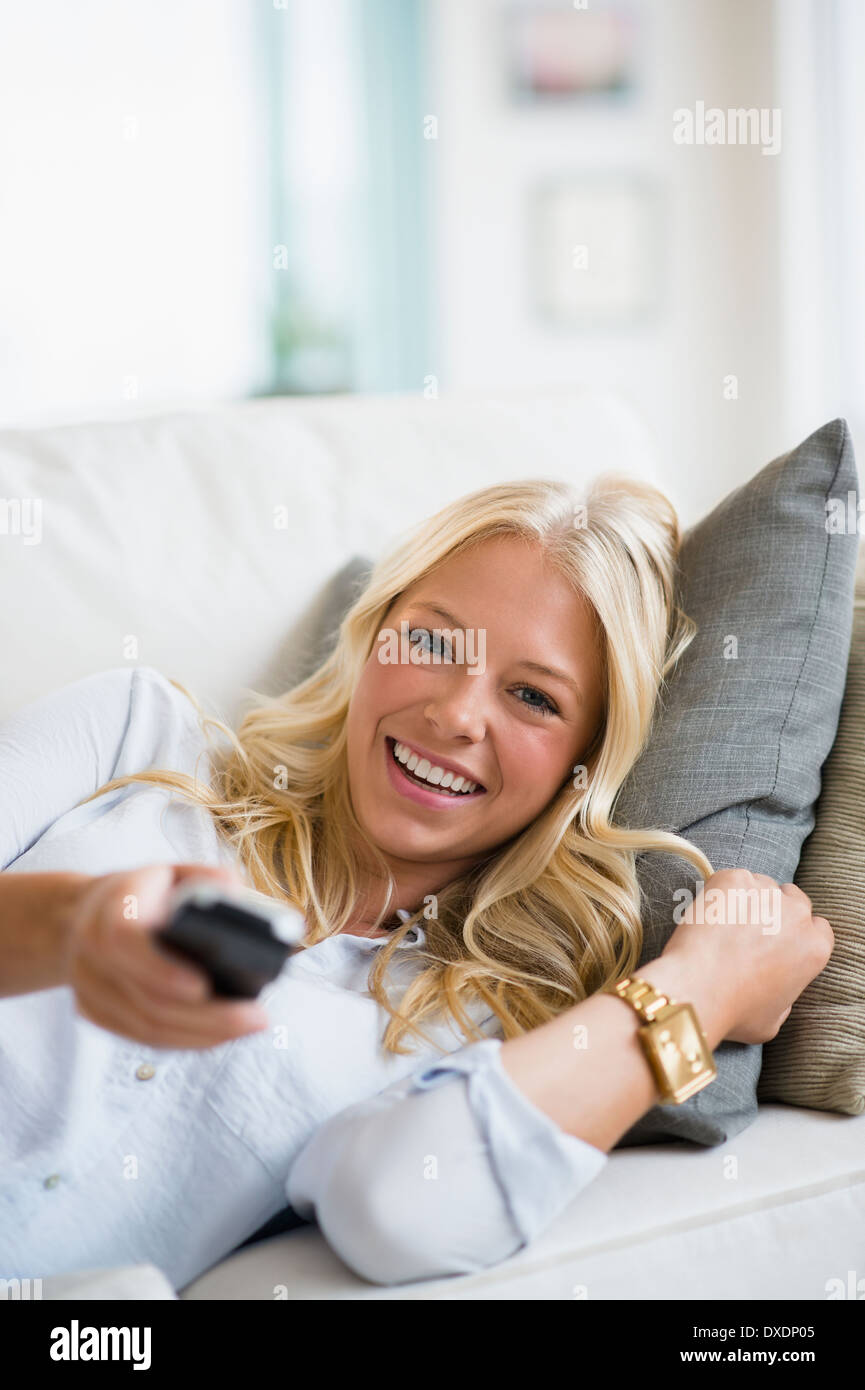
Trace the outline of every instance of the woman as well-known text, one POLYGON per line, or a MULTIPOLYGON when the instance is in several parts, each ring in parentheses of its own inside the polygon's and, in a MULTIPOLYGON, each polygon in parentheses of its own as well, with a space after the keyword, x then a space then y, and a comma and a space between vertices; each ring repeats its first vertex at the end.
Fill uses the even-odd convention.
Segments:
MULTIPOLYGON (((363 1276, 385 1283, 477 1269, 505 1257, 534 1237, 604 1167, 607 1151, 658 1098, 629 1007, 605 991, 636 966, 642 941, 635 851, 653 848, 685 855, 705 877, 713 870, 699 849, 667 832, 618 828, 611 821, 616 794, 647 741, 659 689, 695 631, 673 599, 679 528, 671 504, 651 486, 607 476, 581 500, 563 483, 535 480, 483 489, 443 509, 379 564, 342 624, 336 650, 308 680, 279 699, 261 699, 235 732, 196 715, 187 693, 150 668, 104 671, 35 703, 0 726, 2 983, 0 1108, 0 1265, 8 1277, 152 1261, 181 1288, 289 1204, 318 1223, 341 1257, 363 1276), (308 943, 254 1005, 213 1000, 198 972, 172 961, 151 942, 174 881, 193 872, 238 879, 302 911, 308 943), (209 729, 219 729, 228 746, 208 748, 209 729)), ((683 922, 639 977, 695 1008, 708 1042, 768 1040, 831 952, 831 930, 796 887, 784 885, 784 930, 767 935, 735 919, 703 933, 683 922)), ((714 886, 772 880, 723 870, 714 886)))

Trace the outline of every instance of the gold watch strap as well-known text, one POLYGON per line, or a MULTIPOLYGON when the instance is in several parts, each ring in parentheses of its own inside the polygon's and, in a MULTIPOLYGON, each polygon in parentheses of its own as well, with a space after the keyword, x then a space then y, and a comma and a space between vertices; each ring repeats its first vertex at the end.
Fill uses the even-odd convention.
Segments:
POLYGON ((674 1000, 640 977, 632 975, 616 983, 608 992, 617 994, 636 1011, 643 1025, 637 1030, 639 1040, 656 1080, 663 1104, 680 1104, 715 1079, 718 1069, 692 1004, 674 1000))
POLYGON ((644 1022, 651 1023, 661 1009, 677 1002, 658 990, 647 981, 637 976, 630 976, 618 982, 614 987, 616 993, 633 1007, 644 1022))

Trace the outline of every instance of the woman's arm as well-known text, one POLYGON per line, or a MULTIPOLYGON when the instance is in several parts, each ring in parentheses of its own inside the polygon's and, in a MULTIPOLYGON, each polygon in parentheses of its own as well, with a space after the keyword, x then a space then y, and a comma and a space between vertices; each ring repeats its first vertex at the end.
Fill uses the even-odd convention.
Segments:
MULTIPOLYGON (((552 1021, 502 1045, 502 1064, 515 1083, 565 1131, 607 1152, 649 1108, 658 1103, 659 1093, 638 1037, 640 1021, 633 1009, 616 996, 599 992, 552 1021)), ((671 998, 692 1002, 712 1052, 734 1026, 727 999, 689 958, 671 951, 644 965, 636 973, 671 998)))
POLYGON ((70 921, 84 890, 93 881, 90 875, 67 872, 45 873, 0 873, 0 998, 52 988, 66 983, 64 961, 70 921))
MULTIPOLYGON (((385 1284, 471 1272, 493 1265, 539 1235, 604 1167, 608 1150, 660 1097, 637 1035, 640 1022, 631 1007, 613 996, 597 993, 546 1024, 506 1042, 489 1038, 421 1069, 397 1085, 334 1116, 315 1132, 296 1160, 286 1186, 288 1200, 301 1217, 316 1218, 331 1247, 362 1277, 385 1284)), ((712 886, 731 892, 732 914, 725 923, 709 928, 680 923, 662 954, 636 972, 674 999, 693 1003, 712 1051, 722 1040, 763 1041, 775 1035, 793 1000, 827 962, 834 940, 828 922, 812 917, 809 899, 791 884, 782 888, 782 923, 770 934, 735 913, 740 889, 774 881, 736 869, 712 875, 712 886)))
MULTIPOLYGON (((659 1097, 636 1034, 640 1022, 632 1009, 616 997, 595 995, 539 1028, 507 1043, 494 1039, 471 1045, 335 1116, 316 1131, 295 1162, 286 1187, 288 1201, 301 1216, 316 1219, 331 1247, 355 1272, 374 1283, 389 1284, 475 1272, 501 1261, 538 1236, 606 1165, 606 1151, 659 1097)), ((659 988, 694 1004, 712 1050, 721 1042, 729 1022, 723 1007, 673 958, 657 958, 638 972, 659 988)))
POLYGON ((41 697, 0 721, 0 871, 9 867, 40 838, 49 826, 114 775, 131 725, 133 687, 139 679, 138 668, 114 668, 79 679, 41 697))
MULTIPOLYGON (((127 667, 98 672, 65 685, 33 701, 0 721, 0 872, 13 865, 54 822, 113 776, 131 724, 132 694, 138 668, 127 667)), ((91 876, 72 872, 0 873, 0 998, 50 988, 64 983, 62 953, 70 916, 91 876)))

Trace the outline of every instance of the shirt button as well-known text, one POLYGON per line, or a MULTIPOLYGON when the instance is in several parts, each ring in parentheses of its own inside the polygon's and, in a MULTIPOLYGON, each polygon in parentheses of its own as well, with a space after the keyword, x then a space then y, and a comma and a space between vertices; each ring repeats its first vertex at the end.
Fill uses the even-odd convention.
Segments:
POLYGON ((142 1063, 136 1070, 135 1076, 140 1080, 147 1080, 152 1078, 155 1074, 155 1068, 149 1063, 142 1063))
POLYGON ((52 1174, 44 1179, 43 1185, 47 1190, 55 1187, 60 1183, 60 1174, 52 1174))

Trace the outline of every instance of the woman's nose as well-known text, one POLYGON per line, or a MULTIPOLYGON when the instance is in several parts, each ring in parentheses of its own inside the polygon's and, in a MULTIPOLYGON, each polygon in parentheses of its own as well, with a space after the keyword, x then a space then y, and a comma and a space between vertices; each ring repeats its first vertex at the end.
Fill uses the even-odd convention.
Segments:
POLYGON ((458 678, 451 681, 436 694, 435 698, 428 700, 424 708, 424 715, 436 729, 441 738, 464 737, 479 743, 484 738, 489 717, 487 705, 488 695, 483 677, 478 675, 470 676, 464 670, 458 678))

